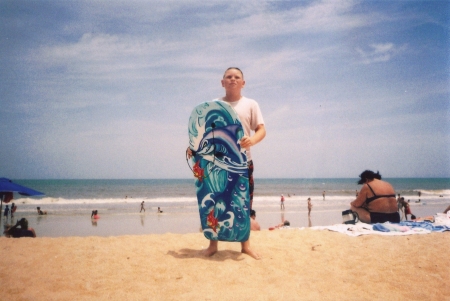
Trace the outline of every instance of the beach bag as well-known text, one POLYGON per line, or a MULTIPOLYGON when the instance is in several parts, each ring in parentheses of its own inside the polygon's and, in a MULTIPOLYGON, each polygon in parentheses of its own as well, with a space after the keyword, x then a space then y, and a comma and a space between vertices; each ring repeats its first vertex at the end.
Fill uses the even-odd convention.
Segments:
POLYGON ((359 217, 357 213, 349 209, 349 210, 342 211, 342 216, 344 225, 345 224, 354 224, 358 222, 359 221, 359 217))

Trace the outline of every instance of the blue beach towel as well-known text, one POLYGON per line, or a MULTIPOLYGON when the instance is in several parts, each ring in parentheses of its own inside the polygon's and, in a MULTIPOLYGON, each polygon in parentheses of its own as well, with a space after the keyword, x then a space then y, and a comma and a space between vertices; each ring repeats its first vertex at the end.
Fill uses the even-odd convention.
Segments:
POLYGON ((434 232, 439 232, 450 231, 450 227, 443 225, 433 225, 433 223, 427 222, 419 222, 407 221, 403 221, 399 223, 399 225, 406 226, 412 228, 420 228, 428 230, 434 232))
POLYGON ((450 231, 450 227, 442 225, 434 225, 429 222, 418 222, 408 221, 404 221, 397 224, 388 222, 384 223, 377 223, 372 226, 373 230, 383 232, 406 232, 405 228, 408 229, 408 228, 412 230, 417 229, 422 229, 427 230, 431 232, 439 232, 450 231))

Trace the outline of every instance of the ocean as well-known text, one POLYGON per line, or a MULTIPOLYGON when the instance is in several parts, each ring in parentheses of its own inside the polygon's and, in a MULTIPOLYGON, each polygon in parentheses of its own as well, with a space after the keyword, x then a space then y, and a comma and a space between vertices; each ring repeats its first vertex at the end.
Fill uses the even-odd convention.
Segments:
MULTIPOLYGON (((198 232, 200 226, 194 185, 195 179, 94 179, 92 180, 13 180, 17 183, 45 193, 43 197, 24 197, 16 194, 14 201, 18 208, 14 218, 26 217, 39 236, 57 237, 62 236, 87 236, 94 235, 107 236, 141 234, 180 233, 198 232), (91 211, 97 209, 101 218, 95 222, 90 220, 91 211), (43 216, 38 216, 36 210, 38 206, 48 214, 43 216), (139 212, 142 200, 145 204, 146 212, 139 212), (163 210, 163 214, 157 214, 158 206, 163 210)), ((280 223, 282 219, 290 220, 291 226, 300 227, 329 225, 342 222, 341 211, 346 210, 361 186, 356 184, 357 178, 291 179, 255 179, 255 188, 253 206, 257 213, 257 218, 263 229, 280 223), (313 206, 311 218, 307 217, 306 199, 311 196, 313 206), (285 210, 280 211, 280 197, 283 193, 285 197, 285 210)), ((385 180, 392 184, 397 193, 410 200, 412 211, 416 216, 431 215, 443 211, 450 203, 450 178, 394 178, 385 180), (419 203, 419 190, 421 194, 419 203)), ((2 225, 15 222, 2 218, 2 225)))

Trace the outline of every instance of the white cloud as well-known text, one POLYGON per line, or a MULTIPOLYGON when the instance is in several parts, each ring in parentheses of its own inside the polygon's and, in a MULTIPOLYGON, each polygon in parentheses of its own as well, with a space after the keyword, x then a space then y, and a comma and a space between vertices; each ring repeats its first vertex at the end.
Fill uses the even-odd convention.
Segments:
POLYGON ((365 64, 369 64, 383 62, 387 62, 396 56, 400 54, 406 50, 406 46, 397 46, 392 43, 384 43, 380 44, 371 44, 364 50, 358 47, 354 50, 360 55, 360 59, 361 63, 365 64))

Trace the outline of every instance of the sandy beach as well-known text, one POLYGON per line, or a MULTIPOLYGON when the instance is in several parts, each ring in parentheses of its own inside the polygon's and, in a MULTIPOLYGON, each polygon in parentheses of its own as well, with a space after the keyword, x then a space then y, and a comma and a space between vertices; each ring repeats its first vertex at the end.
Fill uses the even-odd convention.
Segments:
POLYGON ((208 258, 202 257, 198 252, 206 247, 208 242, 201 233, 185 234, 162 234, 98 237, 24 238, 16 239, 0 238, 0 246, 3 255, 0 266, 1 299, 6 300, 140 300, 379 300, 450 300, 450 279, 448 253, 450 246, 449 232, 403 236, 383 236, 373 235, 354 237, 326 230, 298 229, 282 229, 273 231, 252 232, 251 245, 263 257, 259 261, 240 253, 240 244, 220 242, 218 253, 208 258))

